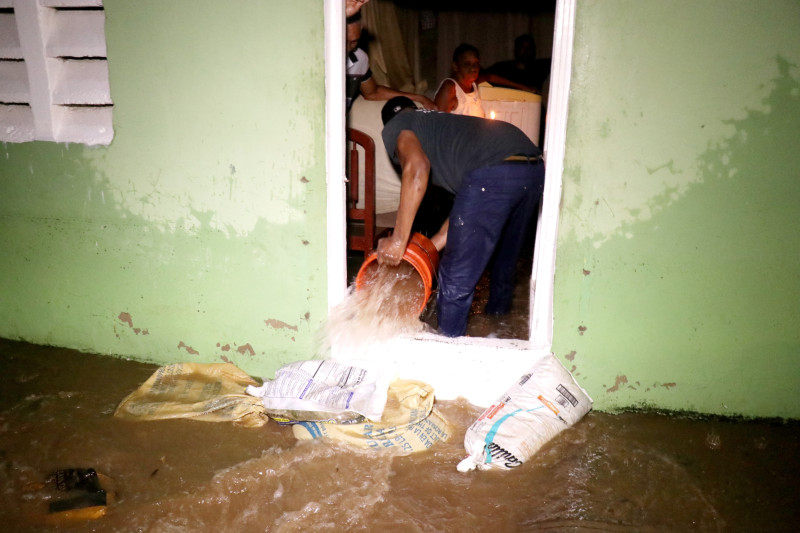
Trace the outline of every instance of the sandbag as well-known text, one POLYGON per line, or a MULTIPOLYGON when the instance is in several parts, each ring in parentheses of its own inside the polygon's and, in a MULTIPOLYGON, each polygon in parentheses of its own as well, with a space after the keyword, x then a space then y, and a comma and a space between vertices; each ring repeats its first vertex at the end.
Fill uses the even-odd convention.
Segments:
POLYGON ((351 444, 366 449, 390 449, 402 455, 427 450, 436 442, 448 440, 451 430, 449 423, 433 408, 434 400, 433 387, 422 382, 410 380, 395 380, 388 387, 386 404, 380 421, 351 424, 329 424, 313 422, 302 422, 293 426, 294 436, 300 440, 308 440, 316 438, 329 438, 351 444))
POLYGON ((217 422, 230 421, 248 427, 263 426, 269 419, 260 400, 244 393, 248 385, 258 385, 257 381, 234 365, 229 363, 204 364, 196 363, 177 363, 160 368, 142 385, 122 401, 115 411, 114 416, 131 420, 150 420, 180 418, 217 422))
POLYGON ((320 421, 334 423, 356 423, 366 419, 377 420, 381 418, 386 400, 388 381, 375 371, 346 364, 333 360, 309 360, 290 363, 278 369, 273 380, 264 380, 263 386, 249 386, 245 389, 247 394, 260 398, 268 415, 281 424, 291 424, 301 421, 320 421))
POLYGON ((541 359, 513 385, 469 427, 465 435, 464 445, 468 456, 457 465, 458 470, 464 472, 474 469, 510 469, 520 466, 552 438, 578 421, 591 409, 593 401, 552 353, 541 359))

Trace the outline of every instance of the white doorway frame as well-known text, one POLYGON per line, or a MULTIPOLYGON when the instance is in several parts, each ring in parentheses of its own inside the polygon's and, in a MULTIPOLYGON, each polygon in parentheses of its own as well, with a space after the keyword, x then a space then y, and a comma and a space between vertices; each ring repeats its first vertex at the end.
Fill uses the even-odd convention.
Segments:
MULTIPOLYGON (((380 354, 372 362, 394 376, 424 381, 434 386, 438 399, 453 399, 460 396, 479 406, 488 406, 539 358, 549 353, 552 345, 553 325, 553 296, 559 205, 561 197, 572 60, 576 0, 557 0, 555 18, 551 76, 544 147, 546 163, 546 179, 538 222, 531 284, 530 339, 526 341, 476 338, 449 339, 434 335, 397 339, 375 350, 380 354)), ((330 309, 343 300, 346 292, 345 153, 345 120, 344 3, 340 0, 325 0, 326 144, 327 188, 328 192, 327 219, 328 300, 330 309)), ((346 354, 338 354, 334 345, 334 357, 347 359, 346 354)))

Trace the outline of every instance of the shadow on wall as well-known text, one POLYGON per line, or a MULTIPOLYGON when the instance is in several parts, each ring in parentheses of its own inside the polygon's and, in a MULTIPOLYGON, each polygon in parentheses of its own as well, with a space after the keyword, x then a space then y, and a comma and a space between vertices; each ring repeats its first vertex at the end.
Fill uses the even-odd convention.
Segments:
MULTIPOLYGON (((762 104, 765 111, 749 110, 745 119, 723 121, 735 129, 735 133, 731 138, 721 142, 701 157, 699 165, 705 176, 723 179, 735 177, 741 172, 749 170, 752 178, 759 177, 755 182, 763 182, 761 169, 766 162, 761 160, 765 154, 777 161, 786 161, 784 168, 789 172, 793 168, 795 173, 800 166, 800 153, 792 139, 796 139, 798 132, 798 109, 800 109, 800 81, 791 75, 792 70, 797 71, 797 67, 781 56, 776 58, 779 75, 773 81, 774 87, 762 104)), ((786 180, 786 184, 795 192, 800 191, 800 180, 786 180)), ((781 175, 776 177, 785 178, 781 175)))

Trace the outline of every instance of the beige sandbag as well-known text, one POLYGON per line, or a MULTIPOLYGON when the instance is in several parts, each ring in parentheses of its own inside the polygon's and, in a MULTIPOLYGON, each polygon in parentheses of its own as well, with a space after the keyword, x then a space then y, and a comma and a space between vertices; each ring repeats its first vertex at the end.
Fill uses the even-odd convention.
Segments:
POLYGON ((131 420, 151 420, 177 418, 191 418, 197 420, 217 422, 232 421, 247 427, 258 427, 264 425, 268 419, 261 400, 245 393, 247 385, 259 385, 256 380, 231 363, 208 364, 192 363, 177 363, 160 368, 142 385, 122 401, 113 416, 131 420))
POLYGON ((447 441, 452 430, 447 422, 433 407, 434 400, 433 387, 422 382, 410 380, 395 380, 388 388, 387 402, 380 422, 368 422, 353 424, 330 424, 314 422, 301 422, 292 426, 294 436, 300 440, 308 440, 325 437, 350 443, 365 449, 393 449, 403 454, 427 450, 437 441, 447 441))

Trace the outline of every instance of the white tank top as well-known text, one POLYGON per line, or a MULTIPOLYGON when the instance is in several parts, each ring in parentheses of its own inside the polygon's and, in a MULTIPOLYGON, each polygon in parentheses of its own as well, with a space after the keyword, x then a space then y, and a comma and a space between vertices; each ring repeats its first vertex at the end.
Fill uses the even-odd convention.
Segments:
POLYGON ((479 90, 475 83, 471 84, 473 89, 471 93, 465 93, 456 80, 450 78, 446 78, 441 82, 439 87, 436 92, 438 93, 441 88, 443 83, 448 80, 453 81, 458 103, 457 107, 450 112, 456 114, 480 117, 485 119, 485 114, 482 105, 479 90))

